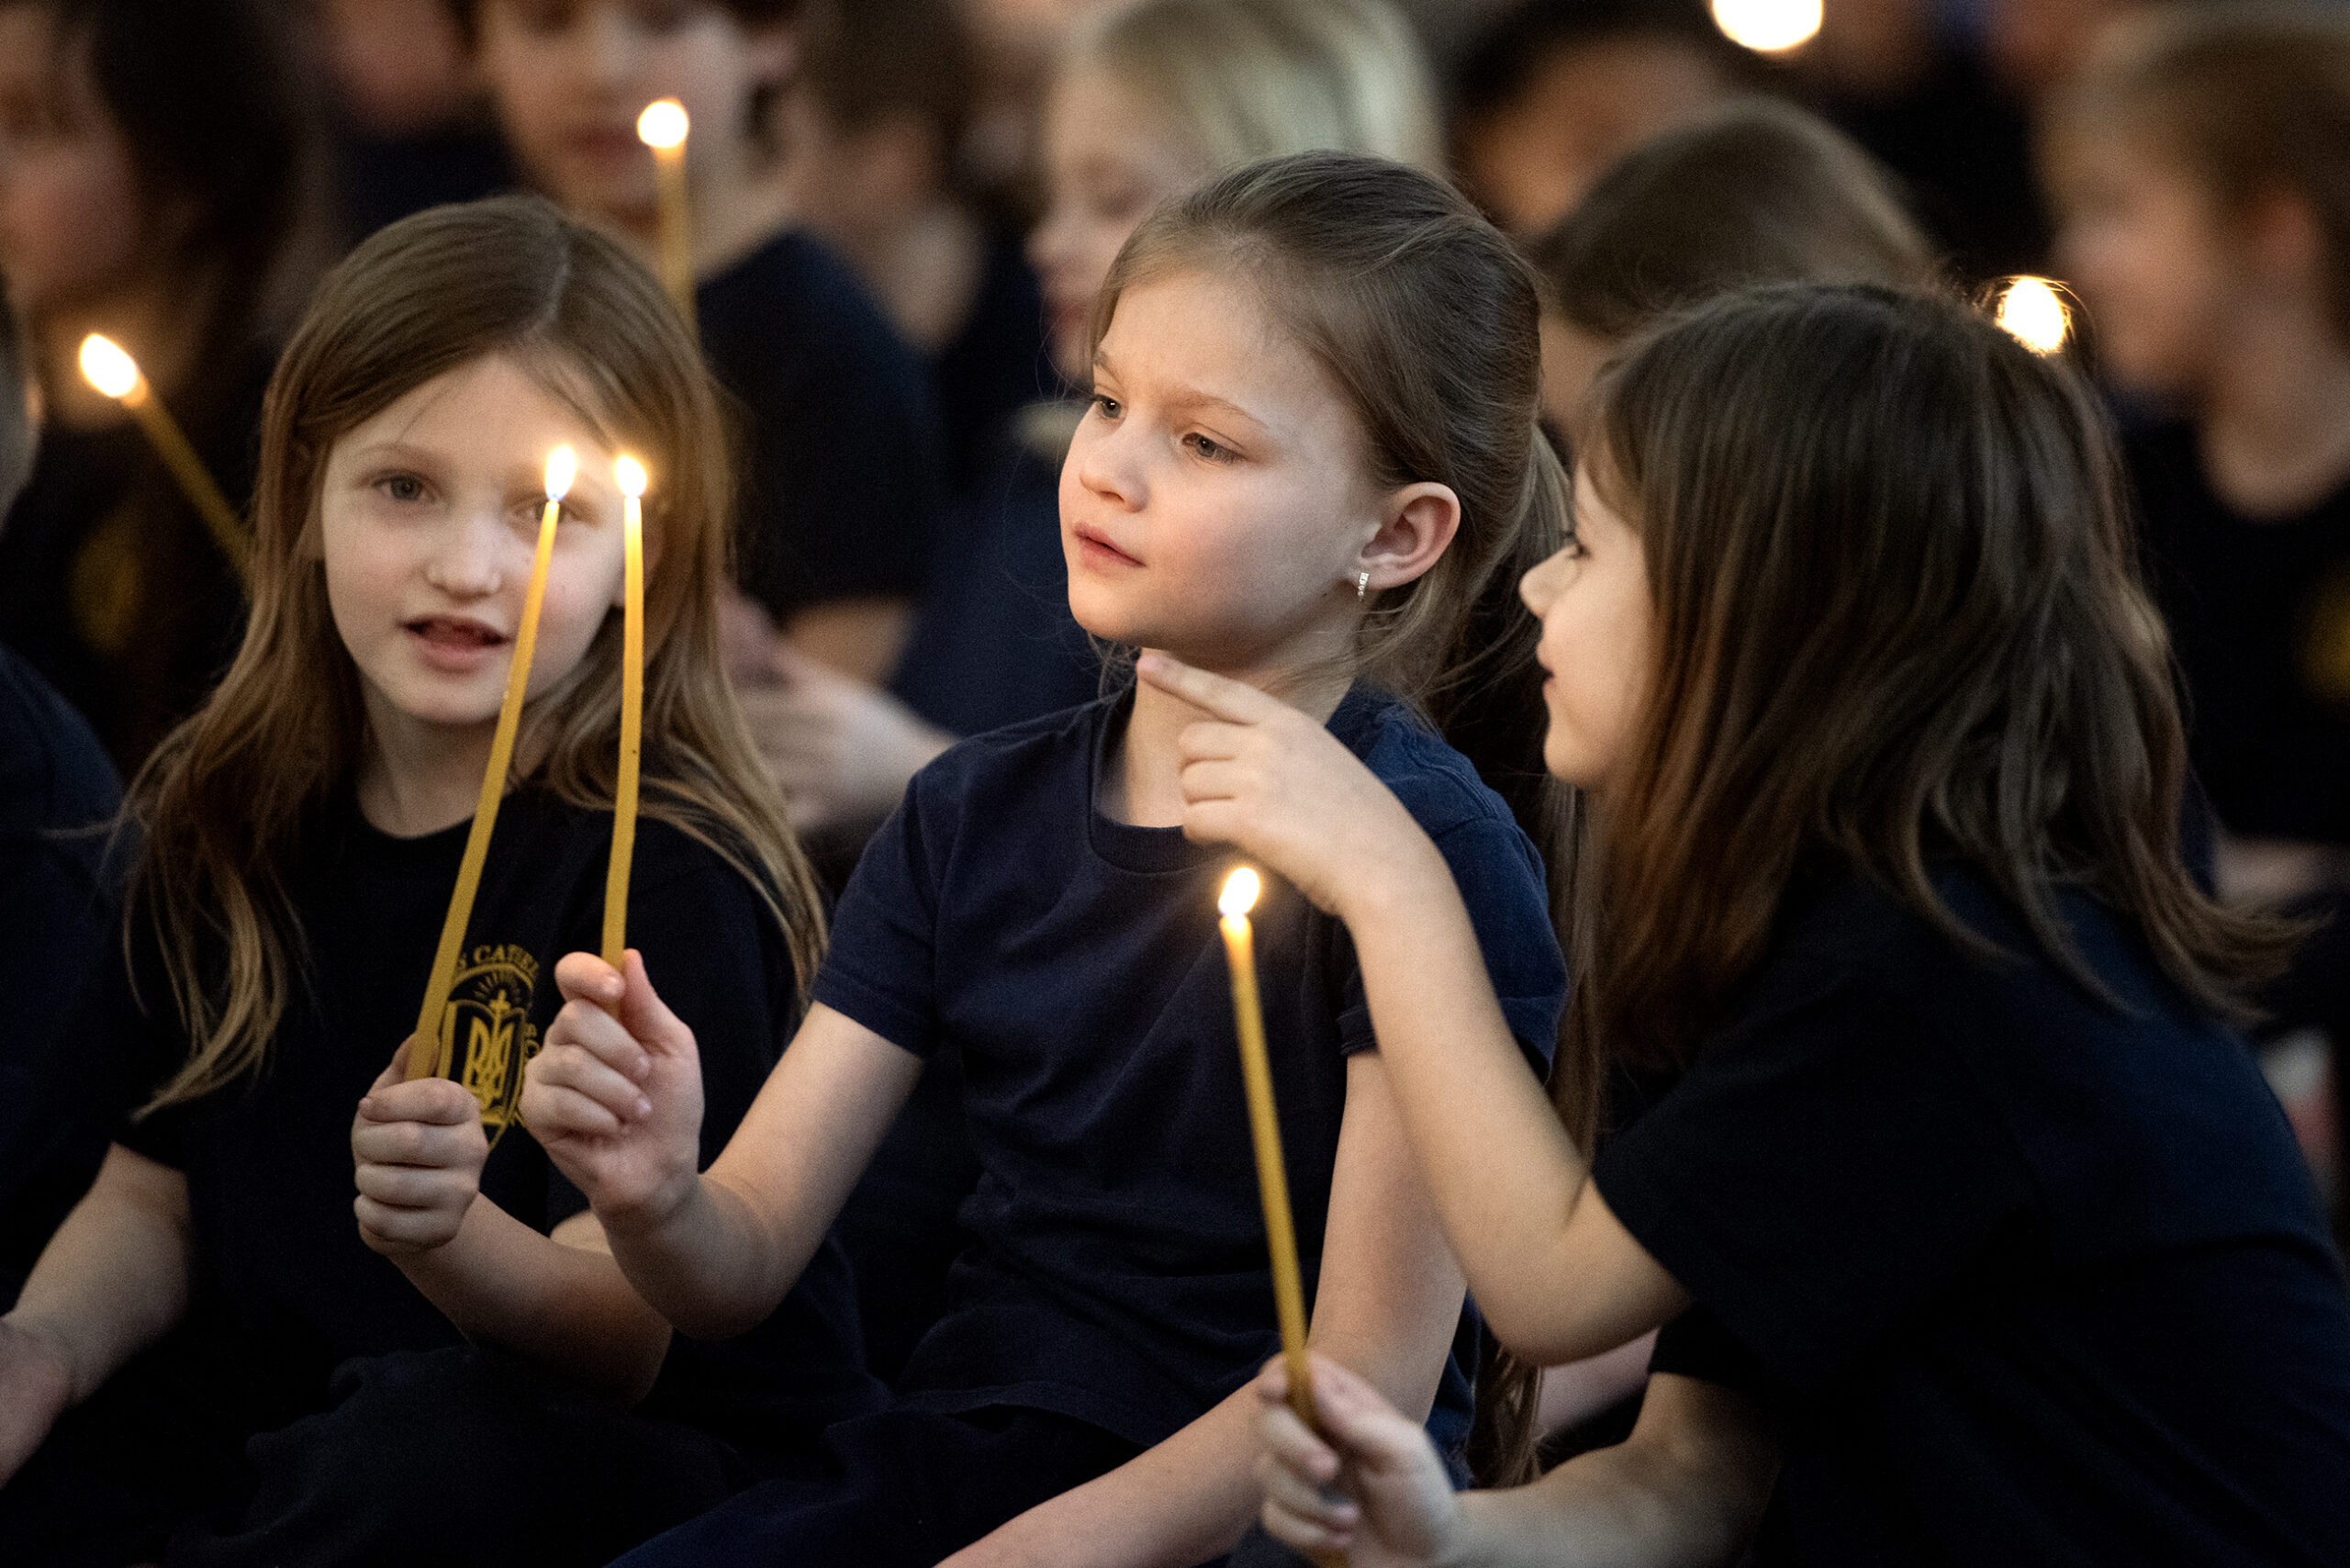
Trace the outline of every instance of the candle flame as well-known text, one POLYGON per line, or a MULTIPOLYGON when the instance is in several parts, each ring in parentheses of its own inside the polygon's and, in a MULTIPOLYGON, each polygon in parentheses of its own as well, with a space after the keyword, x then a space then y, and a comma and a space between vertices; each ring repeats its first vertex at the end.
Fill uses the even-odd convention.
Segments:
POLYGON ((576 476, 576 458, 572 447, 565 444, 557 446, 551 454, 546 466, 544 490, 545 498, 551 501, 559 501, 565 498, 576 476))
POLYGON ((1759 53, 1774 54, 1793 50, 1811 40, 1819 31, 1823 19, 1823 0, 1712 0, 1711 13, 1718 28, 1734 43, 1759 53))
POLYGON ((637 124, 637 133, 641 140, 649 147, 663 150, 676 149, 687 140, 689 122, 688 113, 676 98, 663 98, 652 102, 641 112, 637 124))
POLYGON ((84 339, 79 356, 82 372, 92 386, 106 397, 119 398, 127 398, 139 385, 140 374, 133 359, 117 344, 103 335, 94 333, 84 339))
POLYGON ((1243 917, 1251 910, 1259 894, 1260 883, 1257 871, 1243 866, 1235 870, 1226 880, 1219 898, 1219 907, 1222 913, 1228 918, 1243 917))
POLYGON ((2064 347, 2069 329, 2069 313, 2061 297, 2047 279, 2027 275, 2015 278, 2001 295, 1997 310, 1997 323, 2038 354, 2053 354, 2064 347))
POLYGON ((615 462, 614 469, 617 485, 625 497, 641 498, 647 488, 647 477, 644 468, 632 456, 621 455, 615 462))

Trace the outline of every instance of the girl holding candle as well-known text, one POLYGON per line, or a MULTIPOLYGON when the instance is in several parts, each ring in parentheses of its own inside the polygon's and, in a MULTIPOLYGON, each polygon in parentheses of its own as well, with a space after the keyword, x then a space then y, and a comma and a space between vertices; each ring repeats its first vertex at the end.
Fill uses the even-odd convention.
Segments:
POLYGON ((1583 962, 1566 1039, 1685 1072, 1589 1166, 1586 1106, 1551 1106, 1526 1083, 1450 877, 1408 811, 1304 716, 1242 684, 1154 657, 1142 676, 1212 714, 1183 735, 1186 832, 1278 868, 1352 933, 1408 1137, 1481 1306, 1505 1345, 1537 1361, 1595 1353, 1663 1325, 1635 1432, 1519 1491, 1456 1500, 1420 1440, 1360 1379, 1324 1361, 1315 1378, 1327 1443, 1274 1407, 1281 1379, 1265 1379, 1268 1524, 1302 1549, 1350 1548, 1358 1563, 1734 1562, 1776 1490, 1758 1561, 2335 1562, 2350 1559, 2350 1313, 2316 1199, 2274 1100, 2225 1020, 2282 953, 2277 931, 2211 902, 2178 855, 2185 758, 2162 629, 2136 582, 2104 427, 2076 379, 1961 304, 1871 286, 1737 294, 1666 322, 1623 351, 1594 390, 1571 545, 1523 584, 1543 618, 1550 767, 1592 801, 1590 873, 1571 940, 1583 962))
POLYGON ((26 330, 26 354, 40 388, 42 430, 35 472, 0 525, 0 639, 27 657, 89 719, 126 775, 202 700, 235 649, 245 601, 228 554, 121 408, 84 382, 77 353, 89 332, 106 333, 129 351, 234 507, 246 498, 260 399, 277 345, 315 272, 308 225, 313 137, 279 7, 262 0, 7 0, 0 5, 0 274, 26 330))
POLYGON ((573 213, 620 236, 652 263, 661 230, 656 162, 636 133, 639 113, 656 98, 677 98, 691 124, 685 150, 697 317, 703 348, 720 381, 747 415, 741 588, 796 649, 867 680, 885 674, 901 644, 908 605, 920 586, 942 498, 941 454, 924 371, 840 259, 790 223, 764 129, 770 99, 789 70, 796 44, 792 0, 456 0, 506 134, 526 178, 573 213))
POLYGON ((829 1246, 778 1310, 730 1343, 677 1341, 610 1261, 592 1217, 515 1117, 522 1066, 560 1005, 546 970, 602 931, 624 681, 621 452, 649 468, 642 805, 629 898, 632 974, 660 973, 669 1000, 713 1040, 699 1074, 713 1153, 771 1067, 822 940, 813 886, 763 782, 717 666, 716 594, 724 572, 727 467, 712 390, 684 327, 647 274, 614 244, 529 197, 420 214, 377 234, 329 278, 274 380, 258 493, 253 628, 220 689, 135 781, 131 811, 144 830, 123 944, 78 1026, 143 1099, 0 1331, 0 1560, 145 1560, 170 1533, 187 1562, 595 1562, 717 1501, 880 1393, 859 1368, 846 1265, 829 1246), (541 527, 547 454, 567 444, 580 462, 556 519, 511 777, 446 1003, 424 1037, 451 1047, 448 1078, 406 1082, 393 1050, 410 1031, 485 772, 541 527))
MULTIPOLYGON (((724 1333, 762 1315, 794 1279, 935 1048, 958 1047, 981 1173, 948 1311, 913 1351, 892 1409, 828 1433, 829 1475, 775 1482, 639 1551, 631 1562, 1195 1563, 1232 1551, 1255 1511, 1247 1380, 1280 1340, 1216 896, 1230 860, 1181 838, 1175 740, 1192 713, 1153 688, 1125 686, 1101 701, 965 741, 920 774, 844 892, 811 1014, 726 1152, 698 1176, 697 1036, 670 1021, 645 981, 576 955, 557 973, 568 994, 619 1008, 567 1010, 525 1076, 532 1129, 588 1194, 631 1280, 686 1332, 724 1333)), ((1564 987, 1538 855, 1505 804, 1409 705, 1442 680, 1476 681, 1450 655, 1475 611, 1498 612, 1518 571, 1562 526, 1563 476, 1538 436, 1534 280, 1500 235, 1432 176, 1374 161, 1315 154, 1245 167, 1142 225, 1112 271, 1097 318, 1093 398, 1062 474, 1069 600, 1080 622, 1105 640, 1178 652, 1304 705, 1341 746, 1409 801, 1462 886, 1529 1092, 1537 1092, 1564 987)), ((1345 932, 1278 884, 1252 913, 1260 994, 1315 1344, 1367 1375, 1457 1449, 1470 1424, 1462 1296, 1410 1165, 1345 932)))

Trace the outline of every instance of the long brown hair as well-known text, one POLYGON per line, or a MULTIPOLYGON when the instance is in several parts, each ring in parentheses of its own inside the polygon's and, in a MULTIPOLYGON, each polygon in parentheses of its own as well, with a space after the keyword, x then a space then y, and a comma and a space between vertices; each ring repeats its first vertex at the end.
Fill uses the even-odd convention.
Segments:
POLYGON ((1595 874, 1569 1031, 1640 1064, 1678 1063, 1716 1023, 1761 955, 1798 868, 1856 871, 1885 887, 1966 949, 1995 955, 1935 890, 1938 866, 1971 867, 2017 911, 2042 953, 2092 994, 2111 999, 2075 946, 2057 904, 2065 891, 2085 893, 2141 933, 2158 966, 2198 1006, 2239 1016, 2247 990, 2280 962, 2286 934, 2210 900, 2188 874, 2178 847, 2187 763, 2165 632, 2141 586, 2105 420, 2081 380, 1954 299, 1861 286, 1775 287, 1727 297, 1659 329, 1603 374, 1595 392, 1593 480, 1640 534, 1660 649, 1646 713, 1596 830, 1595 874))
MULTIPOLYGON (((719 412, 699 355, 655 279, 614 243, 534 197, 508 197, 424 212, 378 231, 328 276, 274 374, 264 406, 250 628, 233 665, 209 702, 171 735, 134 782, 129 808, 147 834, 132 878, 131 915, 151 928, 193 1054, 153 1104, 202 1096, 258 1068, 286 1005, 302 944, 288 890, 288 865, 306 831, 352 777, 367 743, 359 675, 332 624, 316 531, 323 473, 336 440, 414 388, 487 354, 509 355, 612 444, 643 454, 655 480, 645 523, 656 560, 646 583, 643 810, 706 844, 747 877, 780 925, 803 983, 818 957, 822 929, 812 879, 766 781, 721 670, 714 599, 724 571, 732 480, 719 412)), ((517 756, 544 756, 530 778, 582 809, 609 809, 615 781, 621 670, 619 619, 612 615, 570 673, 526 707, 517 756)))
MULTIPOLYGON (((1420 706, 1505 801, 1544 856, 1554 913, 1563 910, 1572 876, 1573 800, 1542 763, 1545 710, 1533 653, 1540 627, 1516 594, 1519 578, 1565 541, 1569 504, 1565 471, 1537 426, 1539 373, 1537 283, 1530 268, 1465 198, 1434 177, 1403 165, 1344 153, 1313 152, 1246 165, 1145 219, 1113 263, 1096 311, 1095 342, 1106 332, 1122 292, 1147 278, 1193 267, 1249 278, 1292 341, 1323 367, 1353 408, 1374 483, 1387 488, 1430 481, 1451 487, 1461 506, 1453 543, 1424 577, 1374 597, 1357 633, 1353 672, 1420 706)), ((1471 1459, 1490 1481, 1488 1456, 1519 1452, 1532 1413, 1532 1380, 1521 1372, 1481 1380, 1471 1459)), ((1597 1077, 1594 1065, 1560 1060, 1553 1076, 1582 1084, 1597 1077)))

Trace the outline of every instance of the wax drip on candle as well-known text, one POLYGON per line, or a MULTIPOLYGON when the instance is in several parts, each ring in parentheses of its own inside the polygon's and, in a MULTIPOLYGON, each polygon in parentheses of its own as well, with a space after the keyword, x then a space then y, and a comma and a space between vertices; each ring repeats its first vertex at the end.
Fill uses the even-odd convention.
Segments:
POLYGON ((94 332, 84 339, 78 356, 84 377, 101 394, 118 401, 131 415, 242 581, 251 579, 251 545, 246 528, 129 353, 105 336, 94 332))
POLYGON ((528 682, 554 543, 564 500, 576 475, 576 458, 568 444, 551 453, 545 472, 543 507, 534 556, 483 782, 406 1062, 406 1077, 410 1080, 444 1073, 448 1065, 442 1059, 453 1043, 443 1036, 442 1025, 498 809, 504 794, 528 682))
POLYGON ((615 463, 615 478, 624 498, 624 581, 622 684, 619 756, 614 796, 614 821, 606 890, 601 956, 615 969, 622 968, 625 955, 625 916, 638 807, 643 665, 643 600, 642 498, 648 485, 645 471, 634 458, 623 454, 615 463))

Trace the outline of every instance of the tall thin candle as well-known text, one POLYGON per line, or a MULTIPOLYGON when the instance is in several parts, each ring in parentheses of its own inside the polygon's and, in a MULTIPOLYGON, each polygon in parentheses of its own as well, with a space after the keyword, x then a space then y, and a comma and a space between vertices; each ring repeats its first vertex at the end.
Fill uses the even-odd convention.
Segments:
POLYGON ((614 969, 622 967, 625 952, 625 916, 638 807, 643 668, 643 588, 642 498, 647 484, 644 469, 632 458, 623 455, 615 462, 616 479, 624 498, 624 588, 622 678, 620 748, 614 805, 614 821, 606 890, 601 956, 614 969))
POLYGON ((652 150, 655 162, 658 210, 658 259, 661 280, 690 330, 696 327, 690 219, 686 167, 686 147, 690 120, 683 106, 675 98, 662 98, 650 103, 641 113, 636 125, 640 140, 652 150))
POLYGON ((483 783, 406 1064, 408 1080, 444 1074, 452 1041, 442 1037, 441 1027, 499 805, 504 793, 522 707, 562 502, 576 476, 576 455, 567 444, 551 453, 545 474, 544 502, 533 561, 483 783))
POLYGON ((242 581, 251 581, 251 543, 247 530, 129 354, 103 335, 92 333, 84 340, 79 353, 81 370, 92 386, 129 412, 242 581))
MULTIPOLYGON (((1255 870, 1243 866, 1225 880, 1219 901, 1221 932, 1226 946, 1244 1082, 1270 1250, 1276 1309, 1292 1408, 1309 1427, 1318 1428, 1306 1355, 1307 1327, 1292 1212, 1288 1192, 1258 988, 1250 914, 1261 885, 1255 870)), ((1314 1561, 1326 1565, 1345 1563, 1344 1553, 1315 1553, 1314 1561)))

